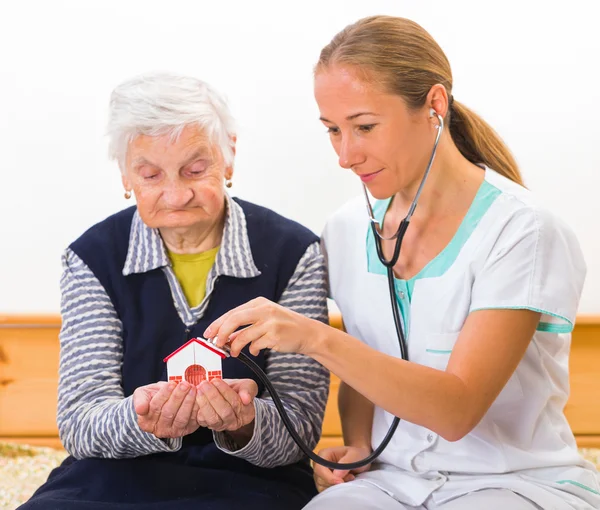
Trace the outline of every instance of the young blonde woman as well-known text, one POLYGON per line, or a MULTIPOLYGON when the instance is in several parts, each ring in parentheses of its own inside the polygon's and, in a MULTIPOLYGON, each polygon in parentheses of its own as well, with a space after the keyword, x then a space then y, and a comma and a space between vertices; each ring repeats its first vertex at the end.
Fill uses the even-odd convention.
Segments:
MULTIPOLYGON (((536 202, 535 197, 524 187, 519 169, 506 147, 490 127, 452 95, 453 83, 450 65, 442 50, 422 27, 406 19, 380 16, 363 19, 341 31, 322 51, 315 73, 315 97, 341 166, 356 173, 376 200, 372 211, 383 231, 373 232, 362 196, 346 205, 329 220, 322 238, 328 261, 330 293, 341 310, 347 332, 339 331, 261 298, 233 310, 214 322, 204 334, 222 345, 228 340, 234 356, 248 343, 252 353, 268 347, 278 352, 302 353, 314 358, 342 379, 339 403, 346 446, 321 451, 328 460, 348 463, 365 457, 380 444, 395 416, 401 420, 392 440, 375 464, 351 471, 315 467, 316 480, 323 492, 308 505, 307 509, 512 509, 600 509, 600 487, 595 469, 581 458, 563 411, 569 390, 568 356, 572 329, 586 270, 578 242, 570 229, 536 202), (378 237, 392 238, 411 209, 443 122, 437 153, 405 235, 397 262, 393 266, 392 284, 407 346, 408 361, 401 359, 398 338, 389 301, 386 270, 377 253, 378 237)), ((392 258, 396 240, 381 240, 384 259, 392 258)))

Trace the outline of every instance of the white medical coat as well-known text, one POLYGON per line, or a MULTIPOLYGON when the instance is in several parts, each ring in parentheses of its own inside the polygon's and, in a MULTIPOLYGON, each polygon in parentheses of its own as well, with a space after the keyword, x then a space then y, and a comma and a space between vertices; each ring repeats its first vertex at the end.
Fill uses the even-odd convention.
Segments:
MULTIPOLYGON (((594 467, 580 456, 563 410, 569 394, 568 357, 572 330, 587 269, 578 242, 571 229, 537 204, 529 191, 487 168, 485 179, 457 233, 445 249, 411 280, 396 279, 396 294, 406 332, 409 360, 444 371, 461 329, 470 312, 483 309, 528 309, 542 312, 541 320, 521 363, 480 423, 465 438, 450 443, 430 430, 403 420, 374 470, 362 475, 407 504, 420 506, 430 495, 440 502, 485 487, 505 487, 519 492, 544 508, 600 508, 600 484, 594 467)), ((331 296, 340 309, 348 333, 383 353, 401 357, 389 300, 386 270, 377 257, 363 199, 359 198, 348 203, 328 221, 323 234, 323 244, 328 263, 331 296)), ((376 407, 372 436, 374 448, 381 442, 394 416, 376 407)), ((373 210, 381 221, 390 200, 377 202, 373 210)), ((409 386, 398 391, 411 391, 409 386)), ((379 376, 365 373, 365 377, 379 376)))

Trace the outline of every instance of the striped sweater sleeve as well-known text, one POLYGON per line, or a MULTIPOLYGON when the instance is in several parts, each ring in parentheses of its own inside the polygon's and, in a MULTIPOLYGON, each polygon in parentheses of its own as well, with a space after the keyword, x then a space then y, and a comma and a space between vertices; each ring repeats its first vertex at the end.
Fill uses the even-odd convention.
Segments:
MULTIPOLYGON (((294 427, 309 448, 314 449, 320 437, 323 418, 329 390, 329 372, 319 363, 304 355, 280 353, 269 351, 266 363, 266 373, 280 396, 294 427)), ((275 467, 293 463, 305 458, 304 454, 290 436, 270 396, 266 393, 255 399, 256 416, 254 432, 250 441, 245 447, 238 449, 226 433, 214 433, 215 442, 220 449, 232 455, 240 457, 260 467, 275 467)), ((279 304, 311 318, 328 323, 327 305, 326 270, 318 243, 314 243, 307 250, 301 259, 280 300, 279 304)))
POLYGON ((63 273, 61 281, 61 303, 62 325, 60 333, 60 358, 57 420, 60 438, 67 451, 77 459, 93 457, 118 458, 136 457, 153 453, 173 451, 181 447, 181 439, 163 441, 139 428, 131 397, 125 398, 121 382, 122 348, 122 325, 110 299, 99 281, 83 261, 70 249, 63 254, 63 273))

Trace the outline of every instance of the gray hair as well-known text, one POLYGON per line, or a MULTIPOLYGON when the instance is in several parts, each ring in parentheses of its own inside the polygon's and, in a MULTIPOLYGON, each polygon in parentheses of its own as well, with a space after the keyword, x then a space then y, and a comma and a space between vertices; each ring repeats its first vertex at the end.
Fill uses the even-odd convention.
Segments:
POLYGON ((206 132, 210 140, 218 146, 227 166, 233 165, 234 151, 235 122, 224 99, 208 84, 195 78, 166 73, 149 73, 135 77, 117 86, 111 94, 107 134, 109 138, 109 156, 118 162, 122 172, 124 171, 128 144, 140 135, 159 136, 169 133, 176 140, 184 127, 196 123, 206 132))

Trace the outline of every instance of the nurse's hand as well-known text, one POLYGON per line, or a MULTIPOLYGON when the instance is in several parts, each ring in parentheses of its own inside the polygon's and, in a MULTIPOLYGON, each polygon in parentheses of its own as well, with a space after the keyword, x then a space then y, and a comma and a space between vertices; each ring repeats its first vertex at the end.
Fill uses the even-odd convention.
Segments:
POLYGON ((133 404, 137 417, 138 424, 143 431, 151 433, 160 438, 173 438, 182 437, 192 433, 199 428, 196 418, 198 407, 196 403, 196 388, 185 381, 178 383, 164 381, 137 388, 133 394, 133 404))
POLYGON ((249 348, 251 354, 256 355, 263 349, 268 348, 278 352, 286 352, 306 354, 311 354, 313 346, 311 342, 316 342, 324 328, 329 327, 322 323, 304 316, 280 305, 261 297, 255 299, 228 312, 212 323, 204 332, 204 337, 208 339, 218 338, 217 345, 222 348, 228 342, 231 356, 238 356, 244 345, 251 344, 249 348), (245 326, 243 330, 237 331, 241 326, 245 326))
POLYGON ((198 408, 196 421, 202 426, 218 432, 229 431, 240 447, 249 441, 253 434, 255 414, 254 399, 259 391, 256 382, 251 379, 214 379, 210 382, 204 381, 197 386, 196 400, 198 408))
MULTIPOLYGON (((368 471, 371 466, 370 464, 353 470, 334 470, 315 463, 314 466, 314 478, 317 488, 320 492, 331 486, 351 481, 355 479, 355 475, 368 471)), ((340 463, 347 463, 359 461, 371 454, 371 450, 365 447, 340 446, 325 449, 320 451, 319 455, 327 460, 340 463)))

